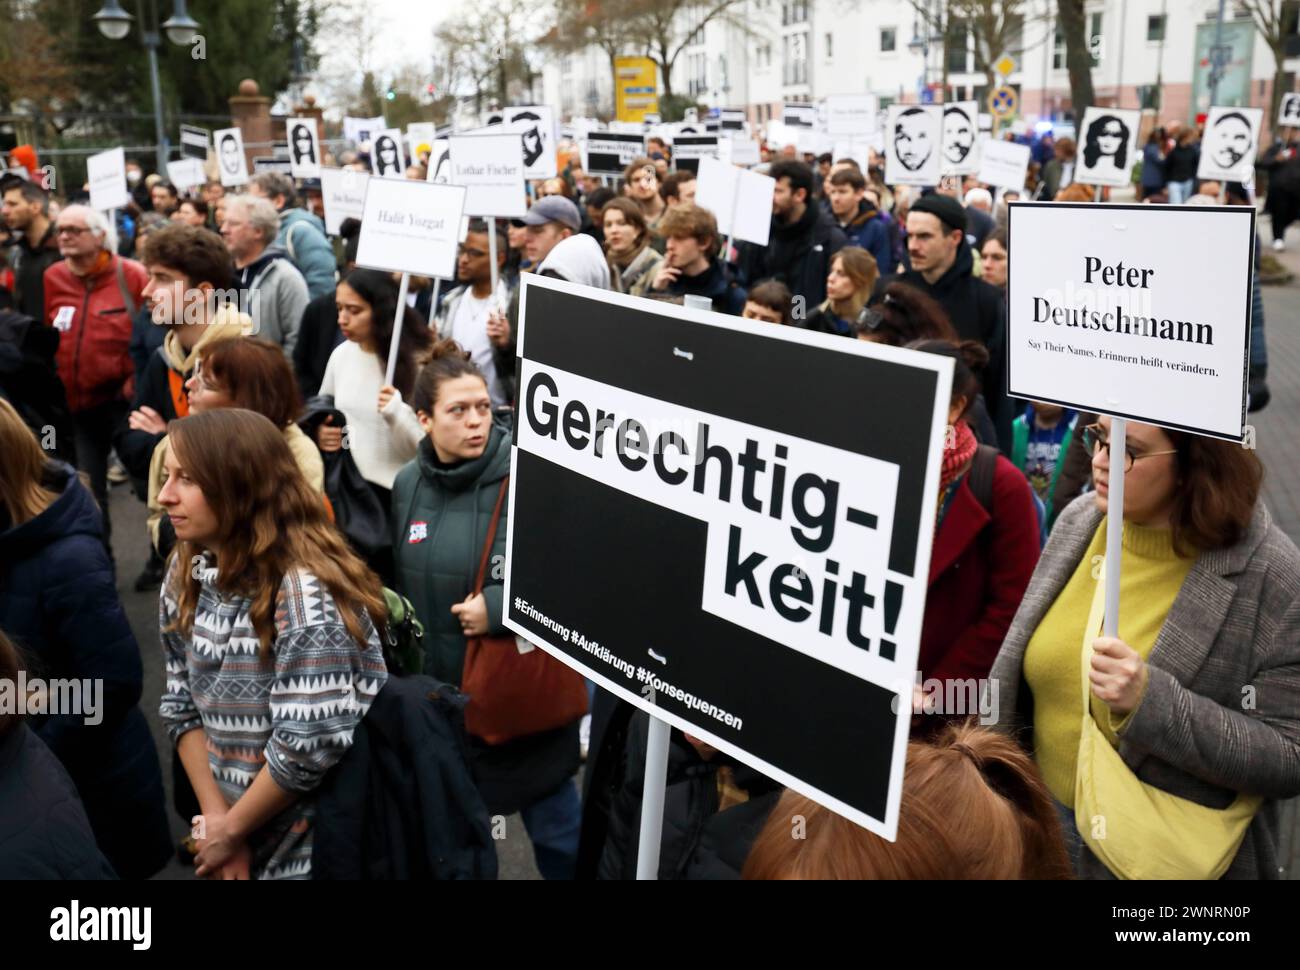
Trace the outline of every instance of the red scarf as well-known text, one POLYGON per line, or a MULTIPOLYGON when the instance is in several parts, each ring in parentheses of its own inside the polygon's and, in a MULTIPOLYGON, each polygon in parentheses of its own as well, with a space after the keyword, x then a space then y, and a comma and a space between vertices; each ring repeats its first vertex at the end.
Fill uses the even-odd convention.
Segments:
POLYGON ((940 497, 941 503, 948 488, 959 478, 972 460, 978 446, 975 436, 966 421, 960 419, 953 427, 953 433, 949 436, 950 440, 945 443, 941 468, 940 497))

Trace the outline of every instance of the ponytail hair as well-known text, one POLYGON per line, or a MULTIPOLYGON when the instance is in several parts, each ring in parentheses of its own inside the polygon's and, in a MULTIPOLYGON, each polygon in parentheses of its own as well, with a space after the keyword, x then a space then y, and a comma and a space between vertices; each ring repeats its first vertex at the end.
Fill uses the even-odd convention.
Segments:
POLYGON ((412 409, 432 415, 441 384, 465 376, 477 377, 487 385, 487 379, 479 367, 472 361, 470 353, 451 338, 443 338, 434 343, 423 367, 415 379, 413 392, 410 401, 412 409))
POLYGON ((968 416, 983 385, 982 377, 991 357, 983 344, 974 340, 963 340, 958 342, 938 340, 920 340, 907 345, 909 349, 945 356, 954 360, 954 368, 950 404, 955 404, 959 398, 965 398, 966 404, 959 420, 968 416))

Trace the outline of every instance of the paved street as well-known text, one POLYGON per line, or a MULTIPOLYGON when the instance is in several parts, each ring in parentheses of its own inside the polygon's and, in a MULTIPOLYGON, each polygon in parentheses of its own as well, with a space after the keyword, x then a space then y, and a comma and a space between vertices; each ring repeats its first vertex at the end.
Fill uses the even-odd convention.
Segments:
MULTIPOLYGON (((1272 401, 1264 411, 1251 416, 1259 452, 1266 468, 1265 500, 1280 525, 1294 541, 1300 542, 1300 437, 1295 423, 1300 411, 1300 228, 1293 229, 1288 241, 1290 249, 1278 256, 1298 277, 1289 284, 1264 288, 1272 401)), ((127 484, 115 488, 110 502, 118 541, 119 590, 145 656, 145 684, 143 706, 155 729, 155 737, 167 769, 170 765, 169 748, 156 716, 163 678, 157 638, 157 594, 133 592, 132 584, 144 561, 144 506, 134 498, 127 484)), ((507 838, 497 843, 502 878, 539 878, 532 860, 531 849, 518 816, 507 820, 507 838)), ((1300 878, 1300 838, 1294 837, 1300 814, 1291 803, 1290 878, 1300 878)), ((190 878, 189 872, 177 862, 162 873, 161 878, 190 878)), ((183 833, 182 823, 174 814, 172 820, 177 840, 183 833)), ((1261 236, 1270 240, 1267 218, 1261 221, 1261 236)), ((170 795, 170 770, 164 772, 170 795)))

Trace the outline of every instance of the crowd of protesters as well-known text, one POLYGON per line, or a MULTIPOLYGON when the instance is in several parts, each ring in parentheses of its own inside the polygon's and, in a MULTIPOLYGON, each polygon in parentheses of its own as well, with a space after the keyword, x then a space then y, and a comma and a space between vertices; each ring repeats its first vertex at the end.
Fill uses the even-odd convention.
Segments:
MULTIPOLYGON (((235 195, 214 181, 187 193, 129 163, 132 202, 114 225, 78 198, 51 198, 30 167, 2 181, 9 254, 0 290, 0 673, 103 683, 102 721, 0 710, 0 877, 149 877, 177 851, 204 878, 304 878, 340 870, 393 875, 395 862, 354 859, 356 812, 421 813, 420 844, 392 850, 439 861, 399 871, 482 877, 496 874, 487 819, 519 812, 545 878, 626 878, 634 874, 649 717, 603 690, 507 737, 467 724, 458 744, 457 697, 486 638, 504 636, 502 586, 521 274, 532 273, 673 305, 704 300, 719 314, 947 356, 953 367, 918 678, 983 684, 998 696, 1001 721, 985 728, 916 699, 896 843, 874 836, 687 733, 670 735, 661 878, 1125 878, 1145 875, 1142 845, 1170 827, 1165 802, 1178 802, 1177 837, 1211 845, 1182 875, 1263 878, 1278 872, 1279 803, 1300 793, 1300 557, 1260 500, 1261 465, 1253 450, 1130 421, 1124 453, 1111 455, 1109 419, 1006 394, 1007 194, 958 178, 926 190, 885 184, 882 160, 800 156, 793 146, 764 146, 762 169, 775 180, 769 244, 724 244, 714 214, 697 203, 695 172, 674 166, 670 146, 654 138, 613 185, 586 174, 571 155, 558 177, 530 186, 528 214, 511 222, 470 220, 450 283, 412 280, 390 380, 385 375, 401 299, 394 275, 356 266, 359 223, 325 235, 319 186, 263 171, 235 195), (1123 613, 1117 637, 1098 637, 1096 565, 1105 549, 1109 474, 1124 461, 1123 613), (1148 795, 1106 847, 1083 831, 1082 792, 1101 768, 1148 795), (148 547, 136 591, 159 590, 158 627, 137 640, 118 598, 114 547, 148 547), (166 666, 160 715, 174 750, 160 759, 141 711, 142 663, 166 666), (397 795, 378 796, 383 746, 397 735, 425 754, 397 795), (111 529, 109 489, 116 474, 148 508, 147 535, 111 529), (162 792, 170 771, 176 811, 194 834, 173 846, 162 792), (435 708, 403 686, 422 675, 449 689, 435 708)), ((1196 130, 1174 124, 1152 132, 1143 153, 1140 194, 1153 205, 1195 198, 1196 130)), ((1075 143, 1037 138, 1025 198, 1092 200, 1094 190, 1074 184, 1075 143)), ((1300 211, 1300 160, 1289 147, 1266 154, 1276 249, 1300 211)), ((1251 409, 1268 403, 1259 285, 1252 327, 1251 409)), ((334 161, 366 171, 365 146, 334 161)), ((1243 186, 1226 187, 1230 203, 1254 204, 1243 186)), ((407 174, 425 177, 426 155, 407 174)))

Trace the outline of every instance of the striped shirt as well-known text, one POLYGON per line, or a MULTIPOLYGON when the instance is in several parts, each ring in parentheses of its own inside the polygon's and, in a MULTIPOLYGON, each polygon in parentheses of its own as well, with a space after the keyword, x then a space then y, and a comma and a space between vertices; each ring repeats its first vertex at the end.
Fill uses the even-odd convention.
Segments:
POLYGON ((174 745, 187 731, 203 728, 211 771, 227 803, 232 806, 249 787, 264 764, 280 789, 300 795, 296 802, 249 838, 254 879, 309 879, 314 808, 312 793, 351 745, 355 728, 387 678, 378 635, 364 610, 360 617, 368 639, 362 651, 346 628, 327 588, 310 572, 295 569, 284 577, 275 604, 275 638, 270 650, 263 653, 250 616, 251 597, 221 593, 216 586, 217 570, 205 564, 201 568, 201 587, 190 637, 173 628, 179 611, 169 576, 160 593, 160 624, 167 679, 159 710, 174 745))

